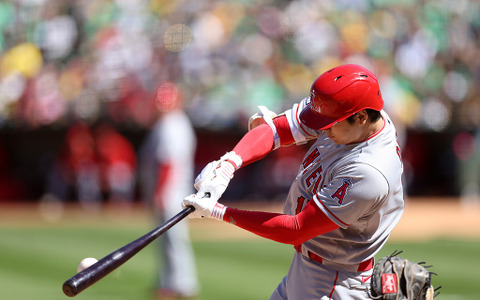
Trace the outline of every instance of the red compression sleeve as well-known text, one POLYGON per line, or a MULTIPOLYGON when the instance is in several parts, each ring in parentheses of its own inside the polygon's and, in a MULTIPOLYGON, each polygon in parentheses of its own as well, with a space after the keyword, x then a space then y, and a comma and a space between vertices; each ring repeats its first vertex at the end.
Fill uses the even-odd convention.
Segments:
POLYGON ((240 140, 234 148, 233 151, 242 158, 242 166, 244 166, 259 160, 266 156, 271 151, 273 146, 274 140, 273 132, 269 125, 263 124, 254 128, 245 134, 243 138, 240 140))
MULTIPOLYGON (((234 148, 233 151, 242 158, 243 165, 247 165, 261 159, 271 152, 274 145, 274 137, 273 132, 269 125, 263 124, 254 128, 245 134, 245 135, 237 144, 234 148)), ((294 139, 289 126, 286 116, 282 115, 273 119, 274 124, 279 135, 281 145, 284 146, 294 144, 294 139)))
POLYGON ((314 237, 332 231, 340 227, 327 217, 318 207, 313 201, 309 201, 303 210, 299 214, 294 216, 282 214, 256 211, 241 210, 229 207, 228 206, 224 216, 224 221, 228 222, 262 237, 270 239, 278 242, 287 244, 298 245, 314 237))

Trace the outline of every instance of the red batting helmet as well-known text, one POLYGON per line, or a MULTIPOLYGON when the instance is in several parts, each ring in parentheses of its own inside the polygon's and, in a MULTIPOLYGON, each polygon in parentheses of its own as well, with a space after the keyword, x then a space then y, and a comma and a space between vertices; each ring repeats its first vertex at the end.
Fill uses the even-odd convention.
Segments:
POLYGON ((182 95, 179 87, 175 83, 171 82, 164 82, 160 84, 155 93, 155 104, 157 108, 160 112, 168 112, 178 107, 182 100, 182 95))
POLYGON ((310 90, 310 100, 308 105, 304 108, 300 114, 300 119, 303 124, 313 129, 321 130, 326 129, 332 126, 336 123, 346 119, 361 110, 366 109, 372 109, 380 111, 384 104, 377 79, 375 75, 367 69, 358 65, 348 64, 336 67, 320 75, 314 82, 310 90))

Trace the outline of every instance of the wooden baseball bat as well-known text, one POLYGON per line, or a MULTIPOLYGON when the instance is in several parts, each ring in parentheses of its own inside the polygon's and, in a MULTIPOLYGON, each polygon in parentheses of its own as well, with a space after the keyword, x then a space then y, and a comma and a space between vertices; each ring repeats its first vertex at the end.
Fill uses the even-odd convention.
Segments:
POLYGON ((146 234, 124 246, 107 255, 94 264, 65 281, 63 285, 63 291, 66 296, 73 297, 92 285, 120 266, 168 230, 195 210, 194 206, 188 206, 176 215, 161 225, 146 234))

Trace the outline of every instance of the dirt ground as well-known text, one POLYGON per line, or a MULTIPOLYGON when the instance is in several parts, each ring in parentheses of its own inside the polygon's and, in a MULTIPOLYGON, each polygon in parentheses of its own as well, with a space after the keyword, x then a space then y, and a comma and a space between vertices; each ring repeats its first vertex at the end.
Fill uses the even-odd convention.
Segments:
MULTIPOLYGON (((480 239, 480 199, 466 203, 458 199, 444 198, 413 198, 407 200, 404 214, 400 222, 391 235, 391 240, 411 240, 445 238, 480 239)), ((130 211, 109 207, 104 208, 101 212, 93 213, 84 211, 76 205, 61 208, 57 205, 19 204, 2 204, 0 208, 0 227, 28 226, 32 224, 46 226, 63 226, 76 225, 94 226, 98 223, 108 221, 113 224, 117 223, 134 227, 149 228, 153 229, 151 216, 147 215, 147 210, 142 206, 136 206, 130 211)), ((191 220, 190 226, 193 239, 220 239, 259 238, 252 234, 227 223, 213 220, 191 220)), ((261 210, 277 212, 281 212, 283 203, 257 203, 244 203, 232 206, 253 210, 261 210)))
POLYGON ((431 239, 444 237, 467 238, 465 239, 474 238, 476 239, 480 238, 480 198, 475 201, 462 201, 458 199, 419 198, 415 198, 406 201, 405 211, 401 220, 392 233, 391 239, 402 239, 406 240, 421 239, 431 239))

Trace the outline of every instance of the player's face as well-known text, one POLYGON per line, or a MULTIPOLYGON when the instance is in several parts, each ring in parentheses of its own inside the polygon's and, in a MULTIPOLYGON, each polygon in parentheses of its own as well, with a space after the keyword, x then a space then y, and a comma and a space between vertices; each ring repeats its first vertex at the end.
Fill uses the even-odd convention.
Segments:
POLYGON ((364 131, 362 126, 359 126, 359 122, 357 118, 355 118, 355 122, 353 124, 345 120, 337 123, 331 127, 324 130, 328 137, 332 140, 337 144, 348 144, 360 142, 364 140, 364 131))

